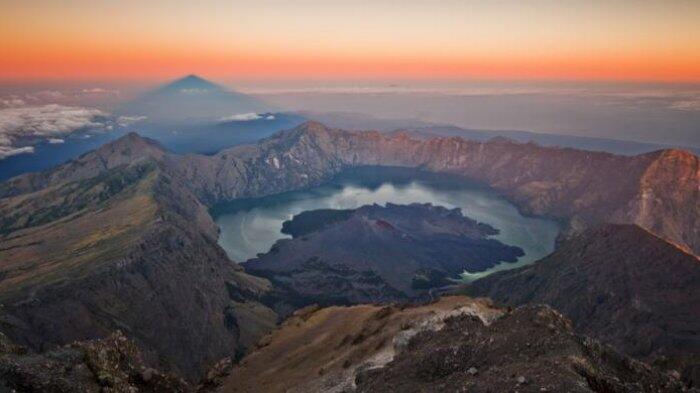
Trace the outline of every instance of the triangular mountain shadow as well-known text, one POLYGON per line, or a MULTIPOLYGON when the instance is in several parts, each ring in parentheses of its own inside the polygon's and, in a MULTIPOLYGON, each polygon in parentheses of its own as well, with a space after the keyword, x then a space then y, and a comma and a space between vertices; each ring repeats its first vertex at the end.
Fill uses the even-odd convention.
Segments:
POLYGON ((193 74, 187 76, 176 80, 161 87, 156 91, 160 92, 167 91, 176 91, 192 89, 196 89, 204 91, 217 90, 226 90, 221 86, 219 85, 193 74))
POLYGON ((165 124, 181 124, 186 121, 195 123, 204 122, 210 123, 225 118, 238 115, 253 113, 266 113, 275 111, 274 107, 254 97, 233 91, 193 74, 176 80, 148 92, 118 108, 117 112, 122 115, 135 116, 145 116, 150 123, 165 124))

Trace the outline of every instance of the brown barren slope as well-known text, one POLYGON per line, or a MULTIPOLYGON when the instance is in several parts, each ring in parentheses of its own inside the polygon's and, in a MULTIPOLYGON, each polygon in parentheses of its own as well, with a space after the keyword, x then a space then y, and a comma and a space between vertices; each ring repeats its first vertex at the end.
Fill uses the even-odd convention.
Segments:
POLYGON ((484 300, 461 297, 446 297, 434 303, 409 308, 367 306, 337 307, 301 310, 260 343, 260 348, 244 358, 230 373, 221 386, 219 392, 273 393, 280 392, 434 392, 443 391, 494 392, 509 391, 532 392, 684 392, 681 382, 644 364, 621 355, 591 339, 576 335, 572 330, 570 322, 555 311, 545 306, 525 307, 510 311, 495 308, 484 300))
POLYGON ((431 305, 402 309, 392 306, 361 305, 349 307, 333 307, 318 309, 312 307, 300 310, 284 322, 281 327, 258 344, 258 349, 246 357, 234 368, 221 391, 226 392, 310 392, 337 389, 351 386, 358 368, 373 365, 383 365, 393 357, 395 337, 401 333, 407 338, 421 330, 436 328, 441 325, 446 317, 463 313, 479 315, 488 321, 501 314, 500 310, 493 308, 487 300, 472 300, 462 297, 446 297, 431 305))

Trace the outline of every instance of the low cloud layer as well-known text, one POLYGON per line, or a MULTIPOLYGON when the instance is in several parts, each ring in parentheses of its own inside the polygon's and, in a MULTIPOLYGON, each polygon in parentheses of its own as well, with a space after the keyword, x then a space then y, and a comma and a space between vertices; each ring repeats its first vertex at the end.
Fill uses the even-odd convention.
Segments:
POLYGON ((23 154, 29 154, 34 153, 34 147, 30 146, 20 147, 22 148, 16 148, 5 146, 0 145, 0 160, 16 155, 23 154))
POLYGON ((115 122, 107 113, 97 109, 49 104, 50 105, 15 107, 0 109, 0 159, 19 154, 31 153, 35 150, 31 146, 42 142, 55 143, 63 143, 62 137, 77 131, 89 129, 105 129, 115 122))
POLYGON ((271 120, 275 119, 274 115, 268 114, 270 115, 263 115, 252 112, 250 113, 242 113, 224 117, 219 119, 220 122, 243 121, 250 121, 262 119, 271 120))
POLYGON ((76 88, 57 90, 40 90, 20 91, 0 89, 0 108, 12 108, 36 106, 41 106, 51 104, 78 107, 82 107, 86 106, 103 108, 110 107, 121 100, 121 92, 118 90, 95 86, 90 86, 82 88, 76 88))
POLYGON ((674 102, 670 107, 672 109, 684 111, 700 111, 700 99, 696 100, 687 100, 674 102))

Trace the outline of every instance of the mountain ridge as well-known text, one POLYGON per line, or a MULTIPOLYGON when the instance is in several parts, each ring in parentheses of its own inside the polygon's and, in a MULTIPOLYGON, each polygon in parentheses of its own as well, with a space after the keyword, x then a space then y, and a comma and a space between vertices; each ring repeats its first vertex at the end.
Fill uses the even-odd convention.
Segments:
MULTIPOLYGON (((635 223, 695 252, 700 253, 700 159, 690 152, 674 149, 662 150, 630 157, 571 149, 551 148, 505 141, 474 142, 455 137, 418 140, 404 134, 387 136, 376 132, 345 131, 328 128, 317 122, 308 122, 299 127, 281 132, 263 140, 259 144, 226 149, 212 156, 190 155, 176 156, 157 149, 150 155, 167 162, 169 170, 188 185, 202 202, 210 206, 217 202, 242 197, 262 196, 322 183, 346 168, 362 165, 383 165, 417 167, 426 170, 456 174, 484 183, 501 192, 527 214, 551 217, 566 221, 565 236, 602 222, 635 223)), ((31 174, 16 177, 0 185, 0 197, 14 195, 43 186, 51 181, 44 175, 31 174)), ((80 167, 80 158, 58 168, 80 167)), ((126 155, 112 159, 116 164, 135 158, 126 155)), ((126 142, 122 137, 107 148, 126 142)), ((62 173, 59 168, 47 173, 62 173)))
POLYGON ((454 137, 419 140, 402 133, 388 136, 375 131, 364 132, 330 129, 317 122, 307 122, 302 126, 273 135, 256 145, 226 149, 211 157, 187 156, 180 163, 179 171, 206 205, 233 198, 259 196, 322 183, 346 168, 365 165, 415 167, 430 171, 452 173, 483 183, 499 191, 527 214, 556 218, 566 223, 565 236, 602 222, 636 223, 696 252, 700 251, 700 160, 694 154, 680 150, 663 150, 631 157, 565 148, 554 148, 505 141, 476 142, 454 137), (683 176, 675 176, 674 171, 681 171, 683 176))

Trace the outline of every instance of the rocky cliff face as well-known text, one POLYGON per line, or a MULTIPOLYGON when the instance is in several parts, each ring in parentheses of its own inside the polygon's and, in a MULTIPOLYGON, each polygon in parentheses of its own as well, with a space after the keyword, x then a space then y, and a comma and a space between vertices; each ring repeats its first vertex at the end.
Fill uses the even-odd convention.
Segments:
POLYGON ((490 391, 559 392, 680 392, 686 389, 679 380, 624 356, 590 338, 574 334, 568 321, 557 312, 545 306, 526 306, 511 311, 488 326, 472 316, 458 316, 447 320, 443 329, 419 335, 409 343, 407 350, 399 354, 386 367, 362 372, 356 378, 357 392, 397 392, 462 391, 486 392, 490 391))
POLYGON ((491 298, 507 304, 544 303, 552 306, 571 319, 580 332, 597 338, 632 356, 668 363, 675 368, 683 368, 678 364, 694 364, 700 359, 700 343, 697 336, 700 328, 700 259, 637 226, 631 225, 606 225, 586 232, 568 241, 552 254, 530 266, 494 274, 470 284, 470 293, 491 298))
POLYGON ((700 247, 700 227, 698 223, 700 215, 700 161, 698 157, 687 152, 675 150, 668 150, 657 153, 653 162, 646 169, 639 182, 639 188, 636 196, 629 204, 629 209, 620 209, 612 219, 617 222, 631 222, 689 248, 697 255, 700 247))
POLYGON ((301 311, 261 342, 260 348, 245 357, 222 383, 219 392, 425 392, 448 391, 490 392, 495 391, 554 392, 681 392, 685 389, 679 379, 621 355, 592 339, 577 335, 566 318, 546 306, 527 306, 510 311, 493 307, 488 302, 460 297, 446 297, 435 303, 408 308, 370 306, 338 307, 301 311))

